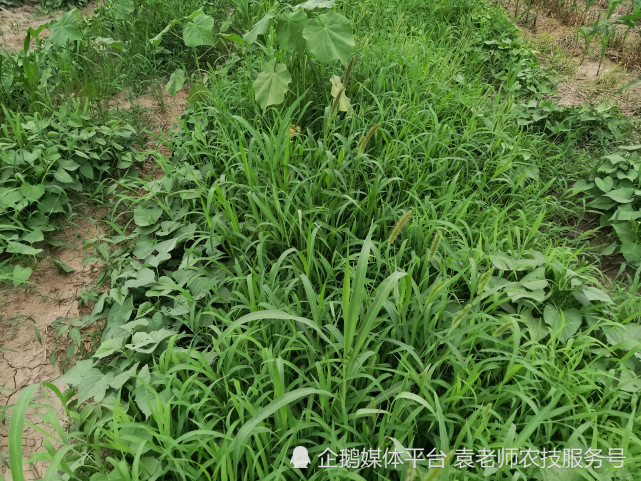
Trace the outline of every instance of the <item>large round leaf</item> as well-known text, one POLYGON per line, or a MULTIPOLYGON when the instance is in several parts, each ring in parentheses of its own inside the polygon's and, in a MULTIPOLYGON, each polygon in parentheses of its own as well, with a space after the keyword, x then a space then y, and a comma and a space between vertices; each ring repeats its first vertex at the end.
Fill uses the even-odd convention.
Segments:
POLYGON ((134 0, 116 0, 112 5, 111 9, 113 14, 116 19, 125 20, 129 19, 130 16, 135 10, 134 0))
POLYGON ((269 28, 271 21, 274 17, 276 12, 275 8, 272 8, 256 23, 250 31, 243 35, 243 39, 245 44, 249 45, 256 42, 259 35, 266 34, 269 28))
POLYGON ((328 62, 338 59, 346 66, 353 52, 355 44, 352 28, 348 19, 334 11, 330 11, 308 22, 303 29, 303 36, 306 40, 308 49, 319 61, 328 62))
POLYGON ((82 40, 82 33, 79 27, 77 20, 80 15, 75 9, 63 14, 61 18, 50 26, 51 34, 49 40, 52 45, 59 46, 66 45, 67 41, 77 41, 82 40))
POLYGON ((255 99, 264 111, 270 105, 276 105, 282 103, 289 84, 292 80, 291 76, 284 64, 280 63, 276 64, 276 60, 272 60, 265 64, 262 71, 256 79, 253 85, 255 93, 255 99))
POLYGON ((189 47, 208 46, 214 46, 214 38, 213 34, 214 20, 211 16, 205 14, 201 14, 197 16, 183 27, 183 38, 185 45, 189 47))
POLYGON ((307 16, 303 10, 298 10, 292 13, 282 15, 279 20, 276 29, 276 40, 284 49, 302 52, 305 50, 306 45, 302 33, 303 33, 303 29, 308 19, 307 16))

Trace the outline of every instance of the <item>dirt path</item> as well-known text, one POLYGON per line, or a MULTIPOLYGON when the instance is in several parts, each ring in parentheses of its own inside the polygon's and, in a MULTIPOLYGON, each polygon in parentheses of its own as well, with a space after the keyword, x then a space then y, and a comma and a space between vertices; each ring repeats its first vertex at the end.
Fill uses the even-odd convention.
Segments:
MULTIPOLYGON (((82 290, 94 284, 98 274, 98 266, 94 263, 83 265, 92 251, 83 249, 86 242, 99 235, 100 231, 96 222, 88 217, 67 226, 58 234, 57 239, 67 244, 64 248, 48 248, 46 258, 39 262, 30 279, 32 286, 13 289, 3 289, 0 293, 0 349, 0 385, 6 390, 0 394, 0 405, 5 406, 15 403, 21 389, 34 383, 55 381, 61 373, 57 363, 64 354, 65 337, 59 338, 54 331, 54 324, 57 320, 78 318, 89 313, 87 307, 79 308, 78 301, 82 290), (58 259, 74 270, 68 273, 54 263, 58 259)), ((42 448, 45 435, 30 428, 25 431, 23 439, 24 458, 27 459, 42 448)), ((0 460, 5 461, 8 457, 8 426, 0 424, 0 460)), ((37 463, 25 471, 25 479, 34 480, 44 475, 42 463, 37 463)), ((52 403, 60 421, 64 423, 64 412, 60 404, 52 403)), ((3 461, 0 467, 0 475, 10 480, 8 468, 3 461)), ((29 409, 27 419, 32 422, 37 422, 36 413, 29 409)), ((87 213, 94 218, 100 218, 100 213, 94 210, 87 213)))
MULTIPOLYGON (((48 249, 46 258, 40 262, 29 280, 33 286, 0 290, 0 373, 0 406, 8 406, 16 401, 21 389, 32 384, 42 382, 53 382, 62 374, 58 363, 65 357, 65 349, 69 342, 67 336, 57 336, 55 325, 67 319, 74 319, 89 314, 90 310, 85 306, 79 307, 80 291, 90 289, 95 285, 100 267, 94 263, 82 265, 92 252, 83 248, 86 242, 100 234, 98 223, 104 212, 94 209, 87 209, 82 218, 68 225, 57 235, 57 239, 66 243, 64 248, 48 249), (53 261, 58 259, 74 270, 68 274, 53 261), (55 354, 55 364, 51 363, 51 354, 55 354)), ((179 91, 175 98, 166 93, 162 92, 162 104, 154 96, 143 96, 130 102, 123 94, 114 97, 109 103, 111 108, 130 109, 134 103, 142 109, 152 127, 151 132, 162 139, 166 137, 186 108, 187 91, 179 91)), ((27 459, 42 448, 45 435, 29 427, 23 435, 23 458, 27 459)), ((0 424, 0 475, 7 480, 11 479, 8 467, 8 425, 0 424)), ((160 178, 164 173, 151 154, 140 174, 145 177, 160 178)), ((45 475, 46 464, 38 462, 25 467, 25 480, 32 481, 45 475)), ((167 158, 171 156, 170 150, 151 136, 144 148, 151 151, 158 151, 167 158)), ((62 406, 53 402, 52 406, 63 427, 65 422, 62 406)), ((37 413, 43 411, 29 410, 27 421, 38 422, 37 413)))
MULTIPOLYGON (((60 18, 63 12, 59 11, 46 15, 42 15, 38 13, 38 2, 28 2, 24 5, 19 7, 4 9, 0 7, 0 48, 5 48, 11 52, 16 52, 22 50, 26 33, 29 28, 35 28, 52 20, 60 18)), ((92 0, 84 7, 77 9, 84 15, 92 15, 95 9, 103 4, 105 0, 92 0)), ((49 32, 46 28, 40 35, 40 38, 45 38, 49 36, 49 32)), ((31 41, 31 48, 35 48, 35 42, 31 41)))
MULTIPOLYGON (((577 27, 592 22, 599 9, 594 7, 583 16, 566 16, 563 11, 551 11, 545 8, 540 9, 535 17, 534 12, 528 17, 523 17, 523 2, 521 2, 521 12, 519 25, 524 37, 534 42, 542 65, 557 71, 561 81, 557 88, 559 96, 556 101, 563 106, 577 106, 587 103, 595 105, 605 101, 614 102, 618 105, 621 112, 629 116, 641 116, 641 82, 623 91, 618 90, 641 77, 641 66, 639 62, 641 43, 636 37, 630 36, 628 43, 616 49, 608 49, 600 67, 600 44, 598 40, 594 41, 586 53, 584 41, 577 35, 577 27)), ((502 0, 500 5, 514 18, 517 6, 517 0, 502 0)))

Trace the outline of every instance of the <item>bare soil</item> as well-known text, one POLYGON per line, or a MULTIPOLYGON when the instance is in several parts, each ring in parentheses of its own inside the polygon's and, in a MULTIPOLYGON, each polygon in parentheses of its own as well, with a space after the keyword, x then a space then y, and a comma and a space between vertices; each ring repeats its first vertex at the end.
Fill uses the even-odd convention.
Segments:
MULTIPOLYGON (((26 33, 29 28, 36 28, 41 25, 60 18, 64 12, 60 11, 45 15, 39 14, 37 2, 28 2, 20 7, 4 9, 0 7, 0 48, 4 48, 11 52, 16 52, 22 50, 26 33)), ((78 9, 83 15, 92 15, 95 9, 103 4, 105 0, 94 0, 89 2, 86 6, 78 9)), ((45 28, 40 34, 40 38, 47 38, 50 32, 45 28)), ((30 48, 35 48, 35 43, 32 39, 30 48)))
MULTIPOLYGON (((28 281, 33 285, 0 291, 0 356, 0 389, 0 406, 9 406, 17 400, 21 389, 34 383, 52 382, 62 389, 66 388, 55 381, 62 373, 58 362, 64 357, 69 340, 56 334, 55 325, 62 320, 79 318, 89 313, 89 308, 78 305, 81 291, 95 285, 100 266, 94 262, 86 263, 92 251, 83 249, 86 242, 102 234, 97 222, 105 212, 90 208, 81 219, 67 225, 57 236, 58 240, 67 243, 66 247, 47 250, 45 259, 40 262, 28 281), (57 258, 75 270, 67 274, 54 263, 57 258), (35 333, 40 332, 41 342, 35 333)), ((172 155, 166 141, 186 108, 188 91, 179 91, 174 98, 164 91, 156 96, 146 95, 130 101, 124 94, 115 95, 109 103, 110 108, 123 109, 141 108, 152 130, 143 148, 151 153, 140 175, 156 179, 165 174, 156 160, 156 152, 168 158, 172 155)), ((23 459, 28 459, 35 453, 42 450, 45 435, 29 427, 23 435, 23 459)), ((0 424, 0 476, 11 480, 8 466, 8 425, 0 424)), ((45 475, 46 463, 38 462, 25 466, 25 480, 32 481, 45 475)), ((63 426, 66 421, 64 409, 54 396, 51 401, 41 401, 51 406, 63 426)), ((27 421, 37 423, 43 410, 32 409, 28 412, 27 421)), ((86 351, 90 350, 91 346, 83 346, 86 351)))
MULTIPOLYGON (((641 37, 632 35, 615 48, 609 48, 602 63, 600 57, 600 43, 596 39, 587 50, 584 42, 577 33, 577 28, 594 21, 594 16, 599 14, 603 9, 598 1, 586 14, 567 15, 564 11, 547 8, 545 4, 538 12, 533 12, 527 17, 522 16, 523 2, 521 2, 519 21, 524 37, 534 42, 540 51, 539 58, 543 65, 558 71, 561 81, 557 87, 558 93, 557 103, 566 106, 576 106, 588 103, 595 105, 604 101, 615 102, 621 112, 629 116, 641 116, 641 82, 621 92, 620 89, 641 77, 641 37)), ((504 9, 514 17, 516 12, 516 0, 499 0, 504 9)), ((621 16, 627 12, 620 12, 621 16)))
MULTIPOLYGON (((57 337, 52 327, 57 320, 78 318, 88 313, 88 307, 79 307, 78 300, 82 290, 95 283, 99 269, 95 262, 85 263, 92 251, 83 249, 86 242, 100 234, 100 230, 94 218, 100 218, 102 212, 88 211, 91 218, 76 220, 68 225, 56 237, 67 245, 61 248, 46 248, 46 258, 39 262, 29 281, 33 285, 11 289, 4 289, 0 294, 0 385, 6 391, 0 392, 0 406, 9 406, 16 401, 21 389, 34 383, 52 382, 62 389, 66 387, 54 382, 61 374, 58 364, 50 362, 56 360, 64 350, 65 339, 57 337), (54 259, 59 259, 75 271, 67 273, 54 263, 54 259)), ((31 428, 26 428, 23 438, 23 458, 27 459, 42 448, 45 435, 31 428)), ((10 480, 8 466, 4 465, 8 457, 8 425, 0 423, 0 475, 10 480)), ((29 481, 38 479, 45 474, 43 462, 25 466, 25 479, 29 481)), ((61 423, 65 422, 64 411, 57 398, 53 397, 51 405, 61 423)), ((37 413, 43 410, 28 410, 27 421, 38 423, 37 413)))
POLYGON ((172 129, 176 127, 182 114, 187 107, 188 89, 176 92, 176 98, 163 90, 155 95, 144 95, 134 100, 129 100, 124 92, 112 97, 108 104, 109 108, 129 110, 133 108, 141 108, 148 124, 152 126, 143 149, 151 152, 140 174, 144 177, 155 179, 161 178, 164 173, 155 156, 159 154, 166 158, 171 157, 172 153, 167 145, 170 138, 172 129))

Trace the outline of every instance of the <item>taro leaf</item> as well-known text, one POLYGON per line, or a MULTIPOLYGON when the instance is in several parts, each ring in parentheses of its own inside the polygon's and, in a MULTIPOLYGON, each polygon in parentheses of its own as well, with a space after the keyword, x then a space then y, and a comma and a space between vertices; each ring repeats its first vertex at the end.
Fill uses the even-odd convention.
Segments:
POLYGON ((236 34, 230 33, 229 34, 225 33, 215 33, 216 36, 225 40, 230 41, 240 46, 244 46, 245 42, 242 37, 236 34))
POLYGON ((114 18, 121 20, 127 20, 134 11, 135 9, 134 0, 116 0, 112 5, 112 10, 114 18))
POLYGON ((31 202, 37 201, 41 197, 45 194, 45 186, 42 184, 32 185, 28 183, 24 183, 20 188, 21 193, 25 198, 31 202))
POLYGON ((77 21, 81 14, 75 9, 63 14, 61 18, 50 25, 51 34, 49 38, 50 43, 55 46, 62 46, 66 45, 68 41, 78 41, 82 40, 82 33, 77 21))
POLYGON ((604 195, 619 203, 628 203, 633 201, 634 189, 630 187, 622 187, 617 189, 609 191, 604 195))
POLYGON ((150 43, 155 47, 157 47, 160 43, 164 34, 168 32, 173 26, 183 23, 183 19, 175 19, 169 23, 165 28, 154 37, 149 40, 150 43))
POLYGON ((156 223, 163 213, 163 209, 160 207, 144 208, 146 207, 138 207, 134 209, 134 221, 136 225, 143 227, 153 225, 156 223))
POLYGON ((7 241, 7 245, 6 252, 15 254, 24 255, 36 255, 42 252, 42 249, 37 249, 27 245, 12 241, 7 241))
POLYGON ((184 87, 185 79, 185 74, 184 70, 180 69, 176 69, 172 74, 165 88, 168 93, 174 97, 176 96, 176 92, 180 90, 184 87))
POLYGON ((307 22, 303 30, 303 36, 307 43, 308 50, 321 62, 329 62, 335 60, 339 60, 346 66, 353 52, 355 44, 353 34, 352 27, 348 19, 332 10, 318 17, 307 22))
POLYGON ((28 280, 30 276, 33 271, 33 269, 29 267, 23 267, 19 265, 15 265, 13 271, 12 276, 14 288, 24 283, 28 280))
POLYGON ((280 63, 276 64, 276 60, 274 59, 265 64, 262 71, 257 77, 253 85, 255 93, 255 99, 264 111, 269 105, 278 105, 284 101, 284 97, 292 78, 285 64, 280 63))
POLYGON ((210 16, 203 13, 198 15, 183 27, 183 38, 184 42, 187 47, 210 46, 214 46, 214 37, 213 33, 214 23, 214 19, 210 16))
POLYGON ((266 13, 264 17, 259 20, 253 27, 250 31, 243 35, 243 39, 246 45, 249 45, 256 42, 259 35, 263 35, 269 30, 270 22, 274 18, 276 10, 273 8, 266 13))
POLYGON ((583 305, 586 306, 590 305, 591 301, 595 301, 602 302, 610 304, 612 303, 610 296, 601 290, 594 287, 584 287, 580 290, 572 295, 583 305))
POLYGON ((301 52, 305 50, 306 45, 302 34, 304 26, 308 19, 304 11, 298 10, 292 13, 282 15, 279 19, 276 29, 276 40, 284 49, 301 52))
POLYGON ((552 332, 557 334, 562 341, 566 342, 575 334, 582 324, 582 315, 577 309, 571 308, 573 309, 560 310, 549 304, 547 304, 544 310, 543 316, 545 321, 550 327, 552 332))
POLYGON ((331 76, 330 81, 332 86, 331 89, 331 95, 335 100, 340 94, 339 103, 339 110, 343 112, 351 112, 353 111, 350 100, 345 94, 345 93, 341 79, 337 76, 331 76))
POLYGON ((332 8, 335 4, 335 0, 309 0, 305 2, 296 6, 295 8, 300 8, 308 10, 312 10, 318 8, 332 8))

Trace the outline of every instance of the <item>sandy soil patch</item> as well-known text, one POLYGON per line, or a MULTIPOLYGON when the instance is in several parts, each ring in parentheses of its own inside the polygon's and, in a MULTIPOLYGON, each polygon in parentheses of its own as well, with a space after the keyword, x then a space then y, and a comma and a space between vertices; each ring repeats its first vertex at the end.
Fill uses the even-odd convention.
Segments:
MULTIPOLYGON (((0 48, 4 48, 11 52, 16 52, 22 50, 26 33, 29 28, 35 28, 52 20, 59 19, 64 12, 60 11, 45 15, 41 15, 38 10, 38 2, 26 2, 26 4, 19 7, 6 9, 0 8, 0 48)), ((92 0, 85 6, 78 9, 83 15, 91 16, 95 10, 104 3, 104 0, 92 0)), ((47 38, 50 32, 45 28, 40 34, 40 38, 47 38)), ((35 48, 35 43, 32 39, 30 48, 35 48)))
MULTIPOLYGON (((120 93, 112 97, 108 103, 109 109, 119 109, 130 110, 135 107, 142 109, 148 123, 152 126, 146 138, 146 142, 142 149, 159 153, 166 158, 171 157, 172 153, 167 145, 172 131, 178 124, 180 118, 187 107, 188 89, 177 91, 175 98, 163 90, 156 95, 146 95, 130 100, 125 93, 120 93)), ((155 179, 161 178, 164 173, 153 152, 147 159, 140 173, 144 177, 155 179)))

